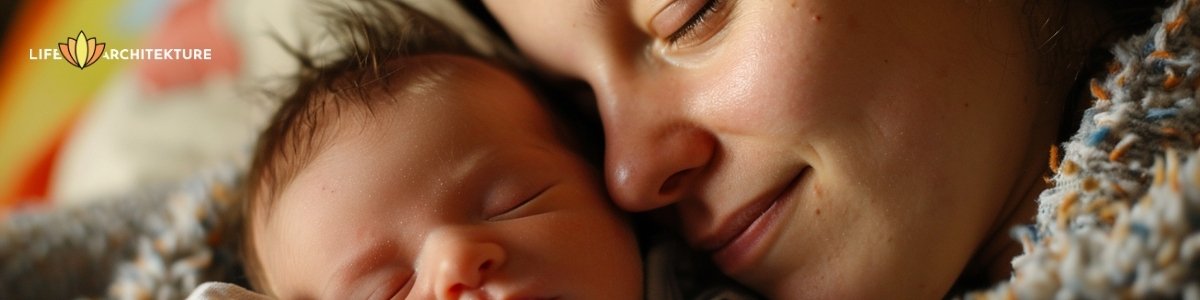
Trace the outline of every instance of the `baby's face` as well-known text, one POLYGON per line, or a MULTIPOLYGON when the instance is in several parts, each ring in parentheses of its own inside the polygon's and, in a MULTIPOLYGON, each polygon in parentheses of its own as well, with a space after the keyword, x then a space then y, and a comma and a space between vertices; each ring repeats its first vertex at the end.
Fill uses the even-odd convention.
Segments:
POLYGON ((555 138, 550 117, 521 83, 509 74, 473 59, 434 55, 408 60, 447 60, 454 66, 445 72, 447 80, 399 95, 398 105, 375 105, 372 117, 341 116, 332 139, 287 186, 267 216, 261 211, 254 216, 255 246, 271 290, 280 298, 361 299, 634 299, 642 297, 640 261, 632 231, 604 197, 595 174, 584 161, 555 138))

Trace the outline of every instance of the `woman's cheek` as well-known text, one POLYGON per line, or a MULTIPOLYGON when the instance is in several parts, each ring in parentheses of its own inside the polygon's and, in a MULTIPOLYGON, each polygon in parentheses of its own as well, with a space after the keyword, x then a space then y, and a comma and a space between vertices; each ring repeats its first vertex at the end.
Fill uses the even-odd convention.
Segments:
POLYGON ((683 72, 694 72, 688 75, 687 86, 681 91, 695 91, 686 111, 717 133, 759 136, 781 136, 785 134, 794 134, 797 123, 810 123, 796 121, 812 119, 817 113, 813 108, 812 98, 803 96, 806 90, 800 74, 778 64, 771 63, 772 53, 761 53, 764 47, 750 42, 736 44, 740 51, 728 52, 705 65, 704 70, 692 69, 683 72))

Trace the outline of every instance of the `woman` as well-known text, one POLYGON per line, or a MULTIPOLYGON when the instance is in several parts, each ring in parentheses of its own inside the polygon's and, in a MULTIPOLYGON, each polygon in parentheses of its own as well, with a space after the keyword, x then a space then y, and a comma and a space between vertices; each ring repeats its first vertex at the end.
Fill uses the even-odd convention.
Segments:
POLYGON ((1029 223, 1038 212, 1037 196, 1049 186, 1043 177, 1051 172, 1051 149, 1079 124, 1071 95, 1080 74, 1086 56, 1112 29, 1130 25, 1124 18, 1149 20, 1149 15, 1119 15, 1153 10, 1120 8, 1103 1, 970 1, 936 0, 913 3, 901 1, 577 0, 482 1, 519 48, 546 73, 587 82, 593 89, 606 140, 605 169, 609 190, 619 207, 632 212, 657 212, 673 222, 693 247, 708 252, 723 272, 772 299, 815 298, 938 298, 954 288, 981 288, 1007 278, 1012 271, 1010 260, 1023 249, 1008 233, 1012 226, 1029 223))

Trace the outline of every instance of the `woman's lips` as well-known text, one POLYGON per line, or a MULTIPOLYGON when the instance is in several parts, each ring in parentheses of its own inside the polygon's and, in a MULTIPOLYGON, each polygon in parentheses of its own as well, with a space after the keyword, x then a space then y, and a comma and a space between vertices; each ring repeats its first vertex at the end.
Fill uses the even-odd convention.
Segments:
POLYGON ((783 207, 798 188, 802 179, 808 172, 808 168, 804 168, 799 173, 773 192, 764 194, 769 196, 759 198, 737 212, 717 230, 717 234, 705 239, 699 246, 703 249, 711 252, 714 262, 726 272, 731 273, 743 268, 751 263, 763 254, 760 243, 774 228, 783 211, 783 207))

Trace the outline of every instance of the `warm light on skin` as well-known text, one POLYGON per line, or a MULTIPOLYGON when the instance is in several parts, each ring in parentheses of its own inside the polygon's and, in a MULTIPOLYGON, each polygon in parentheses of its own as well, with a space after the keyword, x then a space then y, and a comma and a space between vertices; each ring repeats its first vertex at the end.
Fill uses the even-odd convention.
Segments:
POLYGON ((800 191, 781 206, 784 217, 757 244, 760 250, 749 263, 722 267, 734 278, 774 299, 819 298, 823 299, 942 298, 978 249, 991 240, 1011 240, 1000 228, 1013 220, 1029 221, 1047 149, 1055 137, 1062 100, 1046 96, 1057 92, 1036 83, 1037 62, 1018 1, 819 1, 813 0, 769 1, 723 0, 678 42, 667 42, 660 27, 680 22, 650 20, 660 13, 707 11, 691 7, 713 4, 703 0, 679 0, 687 9, 668 9, 662 0, 530 0, 517 2, 484 0, 519 48, 546 72, 588 82, 594 90, 606 137, 606 176, 610 193, 619 207, 636 212, 660 209, 678 214, 683 232, 695 245, 737 219, 733 214, 809 167, 800 191))
MULTIPOLYGON (((360 109, 349 109, 332 126, 335 133, 328 146, 289 183, 265 223, 261 212, 254 216, 255 245, 272 292, 282 299, 388 299, 398 292, 410 299, 442 299, 484 294, 495 300, 510 297, 561 297, 565 299, 635 299, 641 297, 641 266, 631 227, 604 196, 595 171, 556 137, 549 114, 514 76, 477 60, 450 56, 423 56, 405 59, 404 68, 430 63, 441 77, 406 92, 375 92, 370 96, 397 97, 397 104, 376 105, 369 117, 360 109)), ((400 68, 395 61, 386 67, 400 68)))

